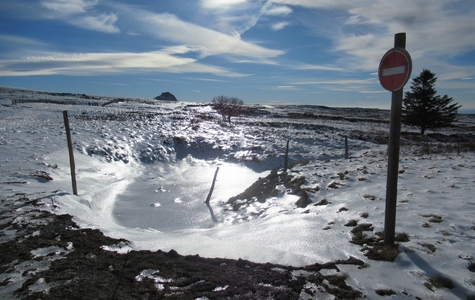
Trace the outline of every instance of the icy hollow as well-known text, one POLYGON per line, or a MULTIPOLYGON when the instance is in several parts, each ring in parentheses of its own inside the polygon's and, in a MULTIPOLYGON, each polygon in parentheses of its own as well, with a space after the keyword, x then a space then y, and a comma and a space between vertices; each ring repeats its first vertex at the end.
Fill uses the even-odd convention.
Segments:
POLYGON ((118 224, 131 228, 150 228, 165 232, 171 232, 179 230, 213 228, 224 221, 215 215, 214 210, 220 210, 219 204, 243 191, 262 175, 244 166, 237 164, 221 162, 210 163, 203 160, 197 160, 190 157, 176 163, 158 163, 147 166, 141 176, 134 179, 118 197, 114 203, 113 214, 118 224), (211 188, 215 173, 218 168, 217 179, 213 191, 211 188), (210 203, 205 204, 205 200, 211 192, 210 203))

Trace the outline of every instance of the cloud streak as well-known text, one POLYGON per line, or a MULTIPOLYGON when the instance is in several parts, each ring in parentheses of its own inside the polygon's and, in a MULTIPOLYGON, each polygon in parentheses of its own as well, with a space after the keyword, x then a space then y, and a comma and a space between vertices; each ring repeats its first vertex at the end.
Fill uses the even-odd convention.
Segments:
POLYGON ((285 21, 281 21, 283 22, 279 22, 272 25, 271 28, 272 30, 277 31, 281 30, 286 27, 290 25, 292 23, 285 21))
POLYGON ((188 45, 196 49, 200 54, 201 58, 217 55, 225 55, 250 58, 265 63, 270 59, 281 55, 285 53, 284 51, 271 49, 245 41, 236 36, 229 35, 184 21, 172 14, 163 13, 161 14, 153 13, 141 10, 137 10, 133 12, 133 16, 140 16, 140 18, 135 20, 141 27, 141 31, 147 32, 150 35, 174 43, 184 45, 188 45))
MULTIPOLYGON (((118 74, 118 80, 144 72, 147 77, 174 79, 166 84, 189 84, 188 91, 201 90, 203 97, 212 91, 224 89, 245 94, 257 101, 280 98, 279 93, 292 89, 300 101, 314 101, 313 96, 319 93, 319 99, 330 97, 345 99, 363 94, 358 101, 373 97, 377 99, 381 90, 376 74, 381 57, 393 44, 394 33, 407 32, 407 48, 413 59, 413 77, 424 68, 430 69, 439 76, 438 87, 442 88, 441 92, 464 98, 469 102, 475 88, 473 81, 462 78, 475 78, 473 52, 475 48, 475 2, 467 0, 402 0, 396 1, 384 0, 229 0, 165 1, 158 2, 125 0, 2 0, 0 6, 0 16, 8 24, 0 33, 0 76, 11 76, 5 81, 22 82, 21 76, 58 74, 87 76, 118 74)), ((31 78, 23 80, 27 84, 35 80, 47 82, 47 78, 31 78)))
MULTIPOLYGON (((393 46, 393 34, 400 32, 407 32, 407 47, 413 59, 417 60, 424 57, 424 61, 428 64, 464 53, 475 48, 475 23, 472 18, 475 13, 475 3, 468 1, 441 0, 437 1, 426 0, 414 1, 410 0, 390 1, 380 1, 364 0, 360 1, 346 0, 339 1, 327 0, 270 0, 266 3, 277 5, 296 6, 310 9, 335 10, 346 13, 346 17, 339 27, 326 32, 334 44, 333 50, 348 54, 340 60, 340 64, 354 70, 373 71, 378 67, 381 56, 387 50, 393 46)), ((317 28, 309 28, 318 33, 324 32, 317 28)), ((311 26, 309 22, 306 26, 311 26)))
POLYGON ((49 10, 55 11, 62 15, 66 16, 71 15, 85 13, 89 9, 96 5, 97 5, 98 1, 96 0, 89 1, 85 0, 44 0, 39 3, 49 10))
MULTIPOLYGON (((162 51, 158 51, 138 53, 77 53, 73 54, 61 53, 46 53, 40 56, 31 56, 23 59, 5 60, 0 60, 0 76, 14 76, 47 75, 61 74, 68 75, 93 75, 108 74, 130 72, 149 72, 156 71, 170 73, 208 73, 221 76, 230 77, 242 77, 248 75, 233 72, 221 67, 197 63, 195 59, 173 56, 170 48, 162 51)), ((182 49, 178 53, 183 53, 186 51, 182 49)))
POLYGON ((115 25, 118 19, 117 15, 113 13, 97 13, 93 11, 94 7, 98 5, 98 0, 44 0, 39 3, 51 13, 51 17, 60 19, 70 24, 83 29, 108 33, 118 33, 122 31, 115 25))
MULTIPOLYGON (((236 62, 275 64, 272 59, 285 53, 284 51, 271 49, 259 45, 244 41, 238 36, 229 35, 181 20, 174 15, 166 13, 153 13, 127 5, 117 5, 116 8, 134 24, 133 30, 150 36, 160 41, 168 41, 171 45, 155 51, 132 53, 133 52, 76 53, 47 52, 22 58, 0 60, 0 76, 21 76, 63 74, 69 75, 110 74, 128 72, 150 71, 170 73, 205 73, 227 77, 242 77, 250 75, 233 71, 229 69, 199 62, 200 60, 210 56, 224 56, 236 62)), ((95 1, 76 0, 72 1, 58 0, 45 0, 40 3, 48 9, 55 12, 57 18, 64 19, 68 17, 68 23, 86 29, 110 33, 119 32, 115 25, 118 19, 115 14, 106 14, 92 15, 88 13, 99 3, 95 1)), ((218 5, 219 1, 206 1, 209 6, 218 5)), ((27 42, 26 40, 16 36, 16 40, 27 42)), ((246 1, 234 1, 238 4, 246 1)))

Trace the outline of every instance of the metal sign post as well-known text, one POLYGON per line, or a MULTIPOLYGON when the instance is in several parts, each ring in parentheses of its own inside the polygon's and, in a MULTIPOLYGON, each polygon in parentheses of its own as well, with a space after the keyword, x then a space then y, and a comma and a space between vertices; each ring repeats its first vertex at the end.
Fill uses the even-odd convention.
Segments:
POLYGON ((381 85, 387 90, 392 92, 390 130, 388 146, 388 159, 387 182, 384 232, 384 245, 393 245, 395 237, 397 194, 398 173, 400 142, 401 119, 403 92, 403 87, 407 82, 410 76, 412 69, 412 61, 409 53, 405 50, 406 38, 406 33, 399 33, 395 35, 394 48, 389 50, 383 57, 378 70, 378 74, 381 85))

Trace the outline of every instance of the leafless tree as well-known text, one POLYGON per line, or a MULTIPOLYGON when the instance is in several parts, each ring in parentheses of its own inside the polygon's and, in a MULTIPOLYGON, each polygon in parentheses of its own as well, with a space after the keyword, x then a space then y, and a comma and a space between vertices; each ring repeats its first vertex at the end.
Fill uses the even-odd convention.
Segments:
POLYGON ((222 95, 221 96, 217 96, 212 99, 212 103, 214 108, 220 113, 224 121, 231 123, 231 117, 238 115, 241 113, 244 102, 240 99, 236 97, 229 97, 222 95))

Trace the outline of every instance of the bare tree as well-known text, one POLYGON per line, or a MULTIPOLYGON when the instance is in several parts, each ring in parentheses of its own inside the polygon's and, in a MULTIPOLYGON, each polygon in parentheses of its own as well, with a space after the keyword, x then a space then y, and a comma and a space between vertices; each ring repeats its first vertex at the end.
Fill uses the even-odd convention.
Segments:
POLYGON ((220 113, 224 121, 231 123, 231 117, 239 115, 241 113, 244 102, 240 99, 236 97, 229 97, 222 95, 221 96, 217 96, 212 99, 212 103, 214 108, 220 113))

